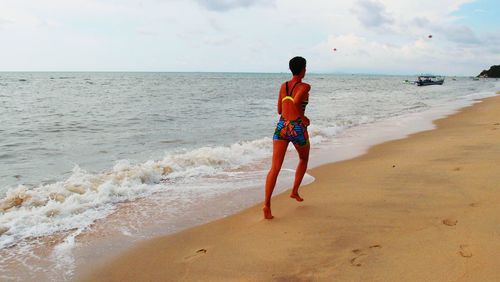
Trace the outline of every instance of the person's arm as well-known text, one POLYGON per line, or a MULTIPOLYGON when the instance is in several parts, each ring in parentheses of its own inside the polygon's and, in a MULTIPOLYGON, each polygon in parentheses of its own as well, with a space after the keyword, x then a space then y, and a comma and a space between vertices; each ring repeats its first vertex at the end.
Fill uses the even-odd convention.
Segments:
POLYGON ((281 99, 283 90, 283 83, 280 88, 280 91, 278 96, 277 109, 279 115, 283 114, 282 113, 282 97, 281 99))
POLYGON ((305 123, 308 127, 309 123, 309 119, 304 115, 304 111, 302 109, 302 101, 304 101, 308 96, 309 92, 311 88, 309 84, 305 83, 302 83, 300 91, 295 95, 294 100, 295 107, 297 108, 301 118, 305 123))

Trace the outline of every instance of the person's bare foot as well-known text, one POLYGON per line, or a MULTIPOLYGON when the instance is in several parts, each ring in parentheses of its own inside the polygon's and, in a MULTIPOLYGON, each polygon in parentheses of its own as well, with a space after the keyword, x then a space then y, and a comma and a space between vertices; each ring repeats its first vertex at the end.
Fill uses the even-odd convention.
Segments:
POLYGON ((274 217, 271 212, 271 209, 269 207, 265 206, 264 205, 262 209, 263 211, 265 220, 266 219, 273 219, 274 217))
POLYGON ((301 202, 304 200, 304 199, 300 197, 298 193, 292 193, 291 195, 290 193, 290 198, 294 198, 296 201, 301 202))

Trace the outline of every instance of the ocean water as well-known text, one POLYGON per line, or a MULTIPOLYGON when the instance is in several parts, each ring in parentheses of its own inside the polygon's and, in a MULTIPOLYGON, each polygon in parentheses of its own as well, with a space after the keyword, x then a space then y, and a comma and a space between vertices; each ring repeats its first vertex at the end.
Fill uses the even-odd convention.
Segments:
MULTIPOLYGON (((227 205, 226 214, 250 204, 237 199, 237 194, 262 185, 271 152, 271 139, 278 117, 276 111, 277 95, 280 84, 289 78, 288 74, 211 73, 0 73, 0 250, 16 250, 0 258, 1 265, 25 262, 23 268, 36 273, 45 267, 31 267, 37 260, 33 250, 48 245, 44 238, 59 237, 59 242, 44 256, 50 258, 50 266, 64 269, 45 279, 67 280, 72 278, 75 259, 66 253, 84 233, 89 234, 115 223, 122 234, 138 239, 174 231, 202 222, 206 209, 202 205, 230 195, 236 199, 227 205), (148 229, 148 236, 137 225, 152 215, 169 227, 148 229), (200 221, 178 221, 188 210, 194 210, 193 216, 200 221), (19 259, 21 253, 30 258, 19 259)), ((494 95, 499 85, 495 80, 474 81, 466 77, 448 78, 443 86, 418 87, 403 82, 414 77, 310 74, 303 80, 313 85, 306 114, 311 120, 310 132, 312 145, 317 155, 329 150, 335 142, 349 142, 348 138, 338 139, 347 130, 427 112, 444 106, 448 108, 459 107, 475 99, 494 95)), ((9 279, 16 278, 7 268, 0 271, 0 278, 9 279)), ((293 176, 293 170, 287 170, 282 177, 293 176)), ((262 195, 253 193, 253 202, 262 195)))

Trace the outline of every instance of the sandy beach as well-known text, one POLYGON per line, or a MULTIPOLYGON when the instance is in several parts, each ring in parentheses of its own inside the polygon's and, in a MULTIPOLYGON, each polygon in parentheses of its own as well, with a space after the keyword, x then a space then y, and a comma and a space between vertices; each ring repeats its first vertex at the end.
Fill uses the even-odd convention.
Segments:
POLYGON ((273 220, 263 220, 260 204, 229 217, 171 235, 147 241, 120 255, 104 265, 94 266, 77 279, 83 281, 403 281, 500 281, 500 265, 495 256, 500 250, 500 166, 500 98, 496 95, 450 116, 436 121, 437 129, 414 134, 404 139, 387 142, 373 147, 365 154, 354 159, 322 166, 308 171, 316 180, 312 184, 302 187, 300 192, 306 201, 298 203, 289 198, 286 192, 273 198, 273 220))

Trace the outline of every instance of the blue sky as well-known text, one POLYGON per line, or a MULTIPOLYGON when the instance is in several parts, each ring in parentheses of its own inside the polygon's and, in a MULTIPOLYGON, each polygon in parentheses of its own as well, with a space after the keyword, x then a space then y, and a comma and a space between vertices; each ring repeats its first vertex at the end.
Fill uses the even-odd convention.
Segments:
POLYGON ((500 1, 496 0, 479 0, 481 1, 476 1, 462 5, 459 10, 453 13, 453 15, 459 17, 458 22, 462 24, 466 25, 477 31, 485 31, 494 32, 500 30, 500 1))
POLYGON ((312 0, 305 2, 300 0, 58 0, 1 0, 0 8, 0 71, 225 71, 248 72, 286 72, 288 59, 296 54, 308 58, 308 70, 314 72, 370 73, 393 74, 438 73, 449 75, 474 75, 493 64, 500 64, 500 16, 500 1, 444 0, 422 0, 418 1, 398 0, 364 0, 346 1, 312 0))

